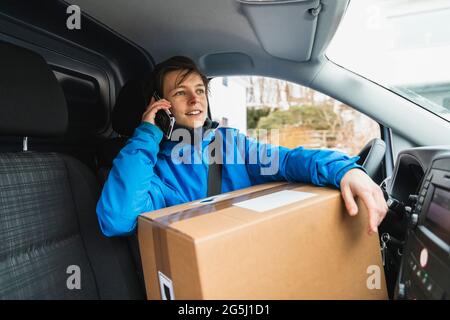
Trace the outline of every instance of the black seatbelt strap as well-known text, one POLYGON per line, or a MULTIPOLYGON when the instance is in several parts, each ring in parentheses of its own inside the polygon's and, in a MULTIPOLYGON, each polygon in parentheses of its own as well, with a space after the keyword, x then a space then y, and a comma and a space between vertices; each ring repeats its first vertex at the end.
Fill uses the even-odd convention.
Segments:
MULTIPOLYGON (((215 161, 214 160, 216 149, 213 147, 217 144, 213 140, 213 142, 209 144, 208 149, 209 147, 208 153, 209 159, 208 178, 208 182, 207 197, 214 196, 221 193, 222 177, 222 164, 215 161)), ((220 154, 218 155, 218 159, 222 159, 221 154, 221 150, 221 146, 217 146, 219 150, 217 150, 220 154)))

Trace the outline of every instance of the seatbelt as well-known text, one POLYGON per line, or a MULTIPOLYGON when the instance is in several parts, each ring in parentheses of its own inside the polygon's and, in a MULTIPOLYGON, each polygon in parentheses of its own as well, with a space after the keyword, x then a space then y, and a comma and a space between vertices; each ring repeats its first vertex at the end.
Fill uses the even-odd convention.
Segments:
MULTIPOLYGON (((214 196, 221 193, 222 179, 222 163, 217 163, 210 158, 214 158, 216 149, 212 148, 215 144, 213 140, 213 142, 209 144, 208 149, 209 147, 208 153, 209 159, 208 178, 208 182, 207 197, 214 196)), ((220 156, 219 159, 223 159, 220 156)), ((218 151, 221 152, 221 150, 218 151)))

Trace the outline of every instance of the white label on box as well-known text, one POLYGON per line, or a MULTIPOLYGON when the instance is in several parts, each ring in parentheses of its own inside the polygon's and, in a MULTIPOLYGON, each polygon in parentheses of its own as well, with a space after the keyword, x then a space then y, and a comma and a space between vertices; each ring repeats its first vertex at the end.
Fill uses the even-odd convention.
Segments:
POLYGON ((285 190, 283 191, 277 192, 267 195, 262 196, 252 199, 233 204, 234 205, 243 208, 248 209, 259 212, 263 212, 294 203, 295 202, 300 201, 316 196, 316 194, 312 193, 303 192, 297 191, 285 190))
POLYGON ((175 300, 173 289, 172 280, 162 273, 163 272, 158 271, 159 280, 161 296, 161 300, 175 300))

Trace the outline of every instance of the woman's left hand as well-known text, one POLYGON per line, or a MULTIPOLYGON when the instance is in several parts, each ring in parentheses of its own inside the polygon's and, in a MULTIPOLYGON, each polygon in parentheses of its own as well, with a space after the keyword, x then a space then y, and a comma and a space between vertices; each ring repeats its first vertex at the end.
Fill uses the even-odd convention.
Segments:
POLYGON ((351 169, 345 174, 341 180, 340 185, 341 192, 348 212, 352 217, 358 214, 358 208, 355 201, 355 197, 360 197, 368 210, 369 218, 369 226, 368 231, 369 235, 378 232, 378 227, 386 215, 388 209, 382 190, 365 172, 360 169, 351 169))

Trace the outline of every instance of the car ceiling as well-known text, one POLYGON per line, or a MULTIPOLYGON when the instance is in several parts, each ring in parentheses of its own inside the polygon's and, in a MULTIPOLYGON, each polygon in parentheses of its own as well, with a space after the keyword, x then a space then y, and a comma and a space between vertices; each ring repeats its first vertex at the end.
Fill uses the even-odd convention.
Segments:
MULTIPOLYGON (((321 0, 322 9, 317 20, 317 27, 314 34, 302 34, 302 30, 295 29, 299 26, 292 14, 285 10, 287 17, 276 17, 282 20, 293 22, 278 26, 272 21, 267 21, 273 24, 273 32, 266 32, 257 34, 258 24, 266 27, 261 19, 255 24, 246 12, 246 4, 233 0, 154 0, 150 1, 134 0, 123 1, 117 0, 71 0, 66 3, 78 5, 83 13, 98 21, 144 49, 158 62, 175 55, 187 55, 195 60, 208 76, 241 74, 273 76, 307 84, 311 81, 324 57, 324 50, 334 34, 348 2, 347 0, 321 0), (279 58, 285 49, 287 54, 305 51, 302 45, 305 41, 294 41, 300 37, 306 39, 312 36, 313 40, 311 55, 307 61, 279 58), (281 36, 284 42, 275 49, 279 53, 277 57, 268 53, 262 43, 270 41, 274 47, 281 36)), ((319 0, 301 0, 299 1, 278 1, 277 6, 307 5, 314 6, 319 0)), ((299 20, 305 18, 299 15, 299 20)))
POLYGON ((275 14, 263 14, 255 23, 242 0, 131 0, 127 1, 109 0, 58 0, 41 3, 9 0, 1 2, 0 12, 7 19, 0 22, 3 28, 1 34, 6 30, 14 36, 17 26, 10 21, 23 21, 23 30, 19 34, 30 38, 32 43, 39 43, 44 35, 48 36, 38 49, 52 58, 57 51, 64 57, 73 57, 84 62, 86 55, 80 48, 84 48, 94 59, 86 59, 91 63, 99 57, 106 62, 105 67, 119 86, 126 80, 146 73, 151 63, 141 53, 145 50, 157 63, 173 55, 184 55, 194 58, 207 76, 236 75, 262 75, 286 80, 312 88, 360 111, 389 128, 411 146, 448 144, 450 129, 447 122, 415 104, 377 84, 328 60, 324 53, 337 28, 349 1, 345 0, 279 0, 276 5, 262 5, 270 8, 298 6, 322 4, 322 10, 318 16, 314 34, 305 31, 310 29, 301 27, 302 21, 308 18, 300 13, 296 20, 296 9, 275 14), (66 8, 68 4, 78 4, 84 16, 81 22, 81 32, 65 29, 66 8), (296 51, 306 53, 307 59, 295 58, 296 51), (313 42, 307 51, 301 44, 313 42), (130 41, 143 50, 134 50, 130 41), (38 30, 37 37, 27 31, 38 30), (63 46, 62 38, 68 40, 63 46), (116 32, 104 32, 108 29, 116 32))

